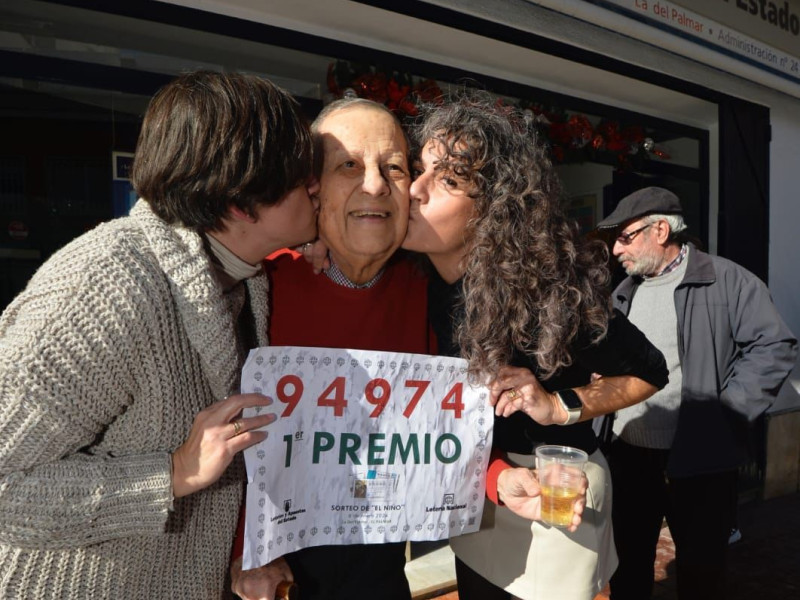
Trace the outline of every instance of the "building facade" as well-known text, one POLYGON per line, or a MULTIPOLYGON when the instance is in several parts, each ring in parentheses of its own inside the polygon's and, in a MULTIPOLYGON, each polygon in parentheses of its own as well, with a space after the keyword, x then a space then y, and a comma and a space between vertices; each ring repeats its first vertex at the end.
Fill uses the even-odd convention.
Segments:
MULTIPOLYGON (((638 0, 448 0, 391 2, 387 0, 141 0, 125 3, 108 0, 5 0, 0 9, 0 262, 0 305, 5 306, 40 264, 59 246, 101 221, 126 212, 133 198, 126 176, 144 108, 151 94, 176 74, 191 69, 238 70, 262 74, 293 92, 311 118, 330 98, 351 92, 387 102, 410 117, 415 103, 436 91, 478 86, 530 111, 551 143, 573 214, 588 231, 628 192, 644 185, 661 185, 677 192, 686 206, 690 229, 710 251, 736 260, 767 281, 778 308, 793 331, 800 334, 800 237, 794 231, 800 216, 796 182, 800 162, 800 1, 792 0, 755 13, 733 1, 677 2, 638 0)), ((800 376, 795 376, 762 430, 759 444, 764 450, 753 475, 767 496, 798 490, 800 454, 800 413, 795 412, 800 376), (769 457, 791 457, 772 465, 769 457)))

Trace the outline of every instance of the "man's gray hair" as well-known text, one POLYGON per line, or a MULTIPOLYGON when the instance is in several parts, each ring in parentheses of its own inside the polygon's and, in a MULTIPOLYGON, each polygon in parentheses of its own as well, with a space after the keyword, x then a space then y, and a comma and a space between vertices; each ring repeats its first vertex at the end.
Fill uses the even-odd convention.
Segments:
POLYGON ((324 107, 312 122, 311 129, 314 134, 318 133, 319 128, 326 118, 332 114, 340 111, 356 107, 371 108, 381 111, 391 116, 398 125, 402 125, 396 114, 383 104, 369 99, 358 97, 346 97, 335 100, 324 107))
POLYGON ((404 127, 396 114, 383 104, 368 99, 357 97, 345 97, 334 101, 326 105, 312 122, 310 127, 313 137, 314 148, 313 159, 313 171, 318 178, 321 174, 324 160, 324 152, 322 138, 318 133, 324 121, 333 114, 343 110, 358 107, 378 110, 390 116, 395 122, 401 131, 407 147, 410 148, 408 137, 404 127))
POLYGON ((682 215, 678 214, 651 214, 644 217, 645 224, 649 225, 661 220, 666 220, 670 228, 670 238, 673 238, 677 234, 685 230, 687 226, 682 215))

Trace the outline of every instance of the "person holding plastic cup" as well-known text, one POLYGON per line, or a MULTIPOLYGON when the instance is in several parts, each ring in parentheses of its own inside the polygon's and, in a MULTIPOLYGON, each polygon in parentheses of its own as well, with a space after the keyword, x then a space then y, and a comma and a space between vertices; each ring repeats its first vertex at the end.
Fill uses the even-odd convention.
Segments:
POLYGON ((616 565, 610 518, 610 476, 590 423, 593 417, 642 401, 666 384, 667 374, 663 357, 625 317, 610 310, 607 252, 602 244, 583 242, 561 208, 559 185, 545 146, 538 140, 531 122, 521 113, 480 95, 430 109, 413 133, 421 151, 414 167, 409 225, 403 248, 426 254, 433 268, 429 284, 429 317, 436 333, 440 353, 468 358, 472 375, 479 381, 491 381, 492 400, 495 405, 494 450, 487 478, 487 502, 480 532, 452 539, 460 599, 591 600, 607 582, 616 565), (548 482, 533 475, 536 448, 545 444, 570 446, 585 454, 586 509, 564 529, 543 523, 540 485, 548 482), (602 376, 590 382, 592 372, 602 376))

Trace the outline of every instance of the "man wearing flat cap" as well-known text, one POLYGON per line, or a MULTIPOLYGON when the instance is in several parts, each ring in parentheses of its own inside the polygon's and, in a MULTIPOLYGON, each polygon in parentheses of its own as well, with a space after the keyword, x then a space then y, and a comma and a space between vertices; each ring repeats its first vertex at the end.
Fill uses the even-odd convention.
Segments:
POLYGON ((609 456, 614 489, 613 524, 620 565, 611 580, 611 600, 646 600, 652 595, 656 546, 662 521, 666 517, 676 548, 677 588, 679 600, 724 598, 726 548, 733 518, 737 468, 744 458, 746 427, 769 408, 796 361, 797 341, 773 306, 768 289, 755 275, 728 260, 704 253, 685 241, 683 211, 678 197, 666 189, 648 186, 622 199, 612 214, 598 224, 598 229, 615 229, 613 253, 628 275, 613 292, 614 304, 664 353, 670 371, 668 385, 644 402, 619 411, 613 424, 615 438, 609 456))

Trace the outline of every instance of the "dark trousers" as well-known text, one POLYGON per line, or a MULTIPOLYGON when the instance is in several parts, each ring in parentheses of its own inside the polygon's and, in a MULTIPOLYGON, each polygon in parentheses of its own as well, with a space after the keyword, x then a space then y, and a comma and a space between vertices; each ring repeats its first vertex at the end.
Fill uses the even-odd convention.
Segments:
POLYGON ((365 544, 338 546, 322 546, 306 548, 285 556, 299 588, 299 595, 302 600, 373 600, 377 598, 388 600, 411 600, 409 584, 404 572, 405 560, 405 542, 384 544, 365 544))
POLYGON ((501 588, 491 583, 473 570, 456 557, 455 560, 455 567, 457 580, 458 600, 511 600, 512 595, 501 588))
POLYGON ((616 548, 619 556, 619 566, 610 582, 611 600, 648 600, 652 595, 656 548, 663 519, 667 520, 675 545, 676 561, 677 595, 680 600, 709 600, 724 597, 727 543, 733 518, 731 496, 736 493, 736 470, 681 478, 667 478, 666 473, 668 450, 655 450, 633 446, 618 440, 613 443, 609 456, 613 487, 612 515, 616 548))

